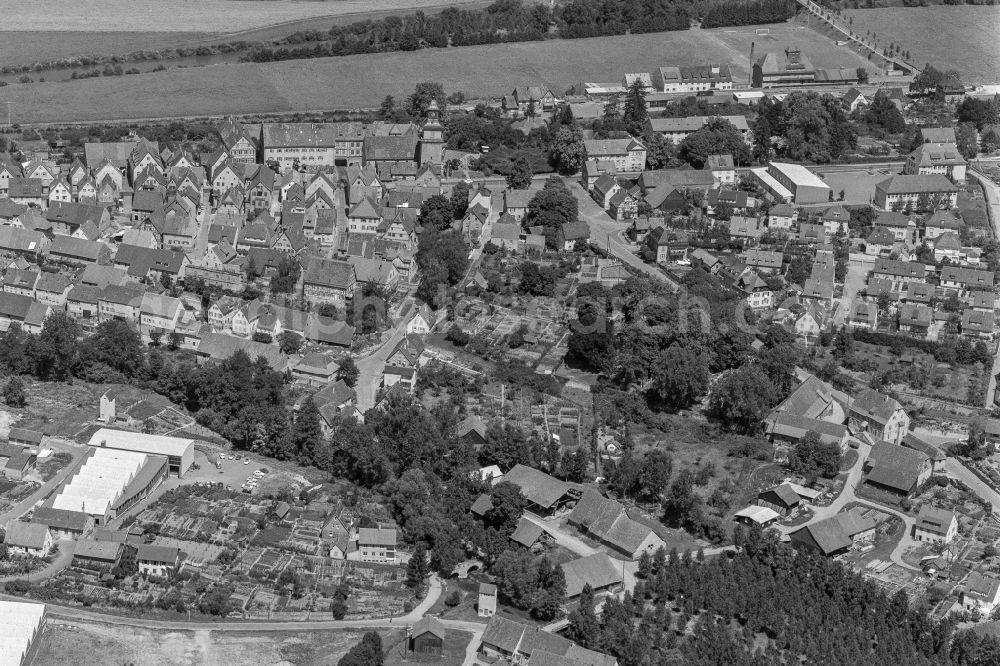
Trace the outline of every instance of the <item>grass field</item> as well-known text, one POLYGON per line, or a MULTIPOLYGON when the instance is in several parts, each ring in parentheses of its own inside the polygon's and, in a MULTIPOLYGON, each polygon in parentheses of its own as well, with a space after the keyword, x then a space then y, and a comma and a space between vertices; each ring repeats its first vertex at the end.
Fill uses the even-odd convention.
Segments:
MULTIPOLYGON (((203 32, 234 33, 313 17, 368 13, 391 9, 412 9, 442 5, 442 0, 323 0, 311 2, 298 2, 291 0, 200 0, 193 2, 186 0, 83 0, 69 4, 61 0, 37 0, 27 4, 14 0, 0 0, 0 16, 4 16, 3 29, 10 31, 73 31, 110 32, 134 31, 139 32, 203 32)), ((451 0, 448 5, 459 5, 478 0, 451 0)))
MULTIPOLYGON (((74 623, 75 630, 68 630, 50 621, 41 638, 41 648, 31 663, 35 666, 61 666, 67 664, 87 664, 93 666, 120 666, 125 663, 140 666, 187 666, 193 664, 209 664, 221 666, 234 666, 248 664, 295 664, 299 666, 326 666, 336 662, 361 636, 361 632, 343 631, 314 631, 295 633, 254 634, 195 632, 159 632, 94 624, 74 623)), ((395 632, 383 632, 383 641, 396 639, 395 632)))
POLYGON ((439 81, 450 91, 460 90, 468 96, 498 96, 520 85, 545 85, 560 93, 580 81, 618 81, 625 72, 650 71, 663 64, 730 63, 736 80, 747 78, 750 43, 756 40, 758 53, 794 45, 807 51, 815 64, 825 67, 855 67, 864 60, 805 27, 790 25, 771 26, 771 38, 756 37, 752 28, 680 32, 560 41, 547 41, 367 55, 262 64, 247 63, 180 69, 148 74, 57 83, 11 85, 0 89, 0 105, 10 100, 16 122, 33 123, 272 112, 376 107, 386 95, 407 96, 417 81, 439 81))
POLYGON ((189 32, 66 32, 0 31, 0 65, 16 65, 55 60, 82 55, 107 54, 126 54, 141 50, 156 50, 204 42, 208 36, 204 33, 189 32))
POLYGON ((913 61, 922 65, 929 62, 939 68, 955 68, 961 72, 965 83, 988 83, 1000 80, 1000 51, 997 40, 997 32, 1000 25, 1000 6, 936 6, 908 8, 850 10, 844 13, 854 17, 854 30, 862 33, 871 30, 878 36, 879 43, 899 42, 905 50, 909 50, 913 61))

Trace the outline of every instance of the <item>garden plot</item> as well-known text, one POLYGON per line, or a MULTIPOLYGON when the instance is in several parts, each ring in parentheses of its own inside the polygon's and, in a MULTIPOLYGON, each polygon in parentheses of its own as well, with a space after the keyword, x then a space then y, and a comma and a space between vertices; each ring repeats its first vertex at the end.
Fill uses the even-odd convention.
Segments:
POLYGON ((185 540, 162 536, 158 536, 153 543, 158 546, 176 547, 186 554, 186 562, 191 565, 200 567, 206 564, 214 562, 225 549, 220 546, 202 542, 185 540))

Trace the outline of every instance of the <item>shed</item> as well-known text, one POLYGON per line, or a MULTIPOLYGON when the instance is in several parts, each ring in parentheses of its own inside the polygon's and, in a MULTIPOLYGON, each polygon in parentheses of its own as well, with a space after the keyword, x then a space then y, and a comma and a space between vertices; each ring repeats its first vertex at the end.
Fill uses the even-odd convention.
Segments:
POLYGON ((412 651, 417 654, 440 656, 443 650, 443 644, 446 636, 445 627, 439 619, 429 615, 423 617, 414 625, 410 642, 412 651))

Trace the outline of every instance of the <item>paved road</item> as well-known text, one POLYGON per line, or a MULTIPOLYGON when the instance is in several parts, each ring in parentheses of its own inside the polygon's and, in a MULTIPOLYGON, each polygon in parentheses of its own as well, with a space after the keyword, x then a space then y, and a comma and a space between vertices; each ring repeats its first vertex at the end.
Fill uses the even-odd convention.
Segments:
POLYGON ((363 413, 374 406, 376 394, 381 383, 382 373, 384 369, 386 360, 405 335, 406 322, 399 322, 388 340, 374 352, 364 357, 355 359, 359 371, 359 375, 356 387, 358 409, 363 413))
MULTIPOLYGON (((994 238, 1000 239, 1000 186, 974 169, 970 169, 966 172, 983 186, 988 204, 987 211, 993 231, 994 238)), ((989 376, 989 381, 985 399, 985 408, 991 408, 994 404, 995 394, 997 387, 997 376, 1000 371, 1000 357, 995 348, 994 353, 994 363, 989 376)))
POLYGON ((619 233, 625 229, 626 225, 611 218, 588 194, 576 178, 566 177, 564 181, 577 200, 579 208, 579 218, 589 225, 591 233, 591 241, 633 268, 670 285, 675 291, 679 286, 665 275, 657 266, 645 263, 635 254, 630 246, 621 241, 619 233))
MULTIPOLYGON (((237 632, 272 632, 391 628, 411 625, 423 617, 439 598, 442 592, 441 580, 432 576, 426 597, 409 613, 400 617, 357 620, 296 621, 222 621, 216 622, 170 621, 125 617, 46 603, 48 615, 64 621, 91 622, 156 630, 237 632)), ((457 620, 441 619, 446 626, 470 632, 482 632, 483 623, 457 620)), ((15 600, 20 598, 0 594, 0 598, 15 600)))
POLYGON ((1 582, 24 578, 31 582, 38 582, 53 577, 71 564, 75 548, 75 541, 71 539, 64 539, 57 542, 58 546, 58 555, 53 561, 43 568, 27 575, 12 575, 0 577, 1 582))
POLYGON ((945 469, 949 475, 960 480, 970 487, 978 496, 992 505, 994 515, 1000 515, 1000 493, 994 488, 984 482, 957 459, 949 457, 945 462, 945 469))

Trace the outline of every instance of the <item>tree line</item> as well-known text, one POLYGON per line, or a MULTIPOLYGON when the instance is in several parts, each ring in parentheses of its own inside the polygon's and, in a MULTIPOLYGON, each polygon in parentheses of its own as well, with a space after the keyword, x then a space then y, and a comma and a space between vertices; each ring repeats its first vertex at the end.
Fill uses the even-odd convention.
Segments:
POLYGON ((449 8, 435 15, 428 15, 421 11, 408 15, 394 15, 375 21, 361 21, 323 31, 316 30, 296 32, 268 46, 257 47, 243 60, 255 62, 264 62, 373 53, 540 40, 551 36, 565 39, 686 30, 704 13, 703 27, 746 25, 786 21, 794 15, 795 4, 786 0, 763 0, 735 7, 723 2, 709 4, 696 0, 575 0, 550 7, 544 4, 527 5, 519 0, 498 0, 484 9, 467 9, 449 8))
POLYGON ((591 589, 584 589, 579 606, 569 616, 568 636, 585 647, 614 655, 622 666, 686 663, 695 666, 767 666, 791 663, 808 663, 834 666, 858 664, 984 666, 998 662, 1000 643, 996 638, 956 631, 953 619, 933 620, 926 605, 911 605, 904 591, 890 597, 873 583, 835 561, 807 552, 796 552, 769 533, 739 527, 736 537, 739 553, 708 560, 699 555, 658 552, 640 559, 636 588, 622 599, 606 598, 599 618, 591 589))

